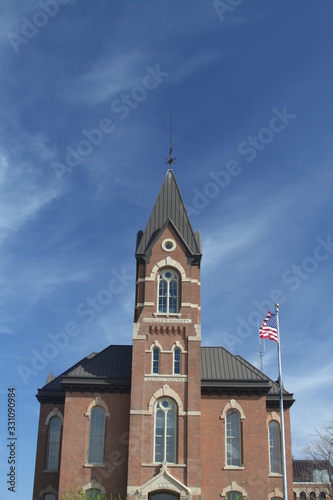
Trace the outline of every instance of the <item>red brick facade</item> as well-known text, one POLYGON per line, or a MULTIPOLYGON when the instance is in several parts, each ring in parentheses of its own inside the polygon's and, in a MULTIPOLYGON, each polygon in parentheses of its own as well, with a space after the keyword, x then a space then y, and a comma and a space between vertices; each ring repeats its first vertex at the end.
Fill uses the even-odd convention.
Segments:
MULTIPOLYGON (((80 379, 80 386, 64 384, 52 403, 47 385, 40 393, 41 407, 35 473, 34 500, 42 498, 45 493, 54 493, 57 499, 71 489, 99 489, 109 495, 121 494, 129 500, 150 499, 158 490, 174 494, 174 499, 215 500, 228 497, 228 492, 237 491, 248 500, 282 499, 282 475, 269 473, 269 455, 268 422, 272 419, 279 420, 278 403, 268 404, 265 392, 229 387, 227 391, 203 390, 201 372, 200 279, 200 258, 194 255, 182 234, 182 229, 169 220, 158 233, 144 256, 137 255, 136 297, 133 334, 131 381, 128 390, 117 386, 97 388, 80 379), (157 404, 165 398, 171 400, 176 410, 176 452, 174 461, 157 462, 154 455, 157 412, 157 404), (105 412, 104 447, 103 465, 94 466, 87 463, 90 413, 95 405, 102 406, 105 412), (55 408, 62 414, 62 427, 59 469, 56 473, 45 471, 48 430, 47 418, 55 408), (226 415, 229 408, 235 408, 241 419, 241 467, 226 466, 226 415), (158 300, 159 274, 167 268, 176 272, 178 277, 177 313, 159 313, 158 300), (160 352, 158 373, 153 373, 153 350, 157 346, 160 352), (174 371, 174 349, 181 349, 180 373, 174 371)), ((285 423, 288 485, 288 496, 292 499, 292 463, 289 409, 285 409, 285 423)))

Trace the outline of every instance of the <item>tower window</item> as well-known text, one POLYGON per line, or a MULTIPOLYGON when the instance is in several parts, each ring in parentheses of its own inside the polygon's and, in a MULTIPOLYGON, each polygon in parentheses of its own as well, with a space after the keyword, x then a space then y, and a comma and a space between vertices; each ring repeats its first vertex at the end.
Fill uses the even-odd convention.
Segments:
POLYGON ((157 374, 159 374, 160 370, 160 349, 157 347, 156 346, 153 350, 152 355, 152 373, 157 374))
POLYGON ((155 439, 154 462, 160 463, 164 461, 171 463, 176 463, 176 427, 177 425, 176 420, 177 412, 175 403, 169 398, 163 398, 157 401, 155 409, 155 439))
POLYGON ((181 349, 179 348, 175 348, 174 351, 174 374, 181 374, 181 349))
POLYGON ((161 272, 159 276, 158 291, 158 312, 168 314, 174 314, 178 312, 178 276, 176 272, 170 269, 166 269, 161 272))

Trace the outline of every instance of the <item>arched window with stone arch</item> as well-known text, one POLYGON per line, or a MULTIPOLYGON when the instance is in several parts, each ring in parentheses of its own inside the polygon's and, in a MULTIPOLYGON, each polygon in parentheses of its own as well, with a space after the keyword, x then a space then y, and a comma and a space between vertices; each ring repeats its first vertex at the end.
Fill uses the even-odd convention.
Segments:
POLYGON ((90 414, 89 433, 88 456, 88 464, 94 464, 99 465, 103 464, 104 450, 104 443, 105 421, 105 411, 103 407, 95 405, 91 410, 90 414))
POLYGON ((165 314, 174 314, 178 313, 179 307, 179 277, 177 272, 172 268, 162 269, 158 276, 158 313, 165 314))
POLYGON ((279 422, 275 420, 271 420, 268 425, 269 443, 269 465, 271 474, 281 474, 281 450, 280 427, 279 422))
POLYGON ((159 347, 154 347, 152 350, 152 373, 155 374, 159 374, 160 372, 160 351, 159 347))
POLYGON ((49 415, 46 420, 46 425, 48 425, 47 445, 46 454, 46 470, 58 471, 59 466, 60 451, 61 439, 61 429, 63 421, 63 416, 56 407, 49 415))
POLYGON ((173 374, 179 375, 181 374, 182 366, 182 348, 179 342, 178 341, 173 345, 172 349, 173 353, 173 374))
POLYGON ((177 405, 173 399, 166 397, 162 397, 156 401, 154 415, 154 463, 160 463, 164 462, 172 463, 176 463, 177 449, 176 451, 177 433, 177 405))
POLYGON ((242 440, 241 433, 241 422, 240 413, 235 409, 229 409, 226 414, 226 466, 240 467, 242 464, 242 453, 241 444, 242 440))

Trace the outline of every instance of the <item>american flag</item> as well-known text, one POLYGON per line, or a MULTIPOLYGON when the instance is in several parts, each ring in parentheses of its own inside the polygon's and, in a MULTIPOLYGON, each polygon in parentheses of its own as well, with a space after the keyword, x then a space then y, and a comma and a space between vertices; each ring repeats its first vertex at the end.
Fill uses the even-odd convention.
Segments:
POLYGON ((276 315, 271 313, 271 311, 269 311, 262 324, 259 331, 259 337, 265 339, 267 338, 276 342, 278 342, 277 323, 277 319, 276 315))

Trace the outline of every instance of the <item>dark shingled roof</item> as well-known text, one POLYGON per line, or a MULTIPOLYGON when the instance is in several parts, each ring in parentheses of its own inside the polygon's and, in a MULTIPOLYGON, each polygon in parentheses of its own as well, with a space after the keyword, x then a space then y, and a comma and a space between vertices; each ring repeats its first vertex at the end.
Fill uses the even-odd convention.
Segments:
MULTIPOLYGON (((130 391, 131 381, 132 345, 111 345, 99 353, 92 353, 38 390, 37 398, 41 402, 63 399, 66 389, 74 390, 80 388, 88 390, 95 388, 114 391, 130 391)), ((235 356, 222 347, 201 347, 201 383, 203 392, 214 393, 233 393, 238 391, 265 394, 268 402, 277 403, 279 395, 278 385, 248 362, 239 356, 235 356)), ((284 390, 284 402, 290 406, 293 402, 293 395, 284 390)))
POLYGON ((140 231, 138 235, 136 251, 136 256, 144 255, 148 252, 153 243, 169 222, 170 222, 176 230, 190 252, 194 256, 201 257, 201 242, 199 232, 194 233, 179 189, 173 172, 170 168, 167 173, 156 201, 144 232, 140 231))

